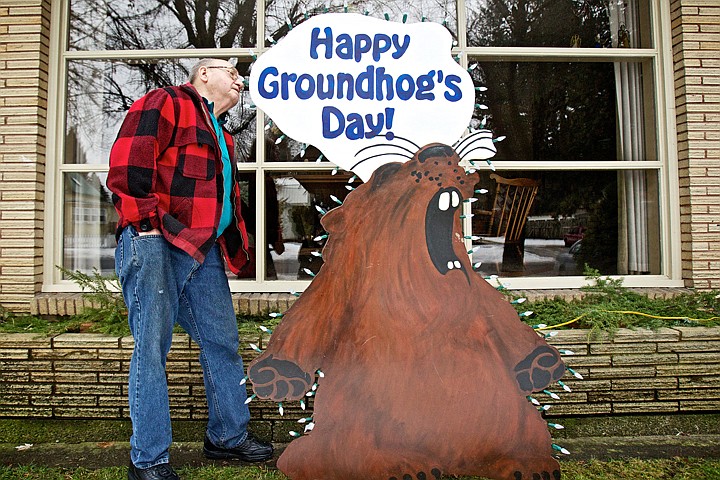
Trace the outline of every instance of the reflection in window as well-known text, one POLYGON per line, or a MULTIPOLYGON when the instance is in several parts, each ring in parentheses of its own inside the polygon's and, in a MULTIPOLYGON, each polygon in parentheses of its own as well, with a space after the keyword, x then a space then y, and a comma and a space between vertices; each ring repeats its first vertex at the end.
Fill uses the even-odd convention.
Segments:
MULTIPOLYGON (((480 237, 474 257, 483 275, 526 276, 581 275, 585 263, 605 274, 660 274, 659 244, 658 170, 582 171, 549 171, 543 162, 567 161, 568 168, 600 161, 658 160, 652 56, 639 51, 646 60, 622 63, 601 60, 577 62, 571 47, 652 48, 649 0, 526 0, 522 9, 514 0, 468 0, 457 4, 466 11, 460 26, 454 0, 383 2, 375 1, 277 0, 265 2, 265 32, 257 32, 256 0, 208 3, 193 1, 132 0, 125 2, 70 0, 68 44, 59 46, 70 58, 59 75, 67 81, 63 171, 63 224, 63 267, 88 271, 96 267, 106 274, 112 271, 116 215, 104 184, 104 173, 68 172, 89 164, 104 170, 117 130, 132 102, 154 88, 185 83, 193 58, 172 59, 160 50, 210 48, 250 48, 273 44, 310 15, 325 12, 353 12, 396 21, 444 23, 456 41, 465 37, 469 47, 566 47, 549 61, 518 61, 529 49, 514 49, 506 62, 483 56, 485 49, 463 51, 465 44, 456 44, 455 53, 467 56, 476 85, 489 88, 476 94, 478 107, 472 116, 475 128, 484 123, 498 136, 505 137, 494 160, 506 171, 496 173, 505 178, 530 178, 538 184, 523 226, 520 250, 510 252, 503 236, 489 226, 498 182, 485 171, 479 186, 488 190, 473 207, 472 228, 480 237), (520 172, 501 162, 536 161, 538 169, 520 172), (121 52, 147 50, 152 58, 129 59, 121 52), (107 51, 103 60, 87 59, 92 50, 107 51)), ((228 126, 235 136, 243 195, 243 213, 251 235, 252 261, 241 280, 308 280, 319 270, 324 239, 320 211, 335 207, 345 197, 350 174, 331 171, 332 167, 316 147, 291 140, 266 118, 265 148, 256 148, 256 112, 247 91, 239 105, 230 111, 228 126), (319 163, 323 171, 294 171, 278 162, 319 163)), ((250 75, 250 56, 237 67, 242 75, 250 75)))
MULTIPOLYGON (((84 164, 107 164, 109 153, 125 115, 133 102, 152 89, 187 82, 189 72, 196 59, 177 59, 173 60, 148 60, 108 61, 76 60, 68 63, 68 78, 65 163, 84 164)), ((229 111, 225 127, 235 136, 237 158, 246 158, 255 136, 255 124, 256 110, 250 106, 249 93, 245 90, 239 104, 229 111)), ((237 64, 240 73, 249 71, 249 63, 243 62, 237 64)))
POLYGON ((410 23, 429 21, 443 24, 450 32, 455 40, 457 37, 457 16, 455 0, 440 0, 394 1, 361 0, 344 2, 321 0, 276 0, 267 3, 266 14, 266 43, 268 47, 286 35, 291 28, 301 23, 311 16, 323 13, 334 12, 348 12, 364 14, 372 17, 410 23))
MULTIPOLYGON (((327 165, 329 164, 327 159, 320 150, 313 146, 302 142, 297 141, 287 136, 271 121, 266 119, 264 131, 265 141, 264 162, 311 162, 318 163, 323 162, 327 165)), ((242 151, 238 152, 238 161, 245 163, 253 163, 257 161, 255 139, 253 135, 249 144, 243 142, 244 147, 242 151)))
POLYGON ((467 9, 468 45, 474 47, 492 46, 497 47, 559 47, 612 48, 651 48, 647 21, 648 0, 565 0, 557 1, 531 0, 523 2, 524 8, 518 6, 518 2, 510 0, 466 0, 467 9))
POLYGON ((253 280, 262 278, 257 270, 259 254, 264 256, 265 270, 262 277, 266 280, 310 280, 319 270, 322 260, 319 254, 325 242, 323 228, 320 223, 323 212, 339 205, 333 198, 340 200, 349 192, 347 186, 357 186, 360 182, 350 174, 337 173, 333 175, 331 171, 267 172, 264 176, 261 209, 256 205, 257 191, 255 171, 239 171, 238 176, 242 193, 242 211, 250 239, 252 261, 236 278, 253 280), (258 212, 263 215, 264 229, 262 236, 259 231, 258 212))
POLYGON ((266 247, 267 263, 266 278, 273 280, 309 280, 317 273, 322 265, 321 251, 325 243, 325 232, 320 222, 324 212, 336 207, 349 192, 349 187, 357 187, 360 183, 357 178, 346 173, 300 171, 296 172, 273 172, 265 175, 267 207, 265 213, 267 248, 266 247), (269 198, 273 192, 276 199, 269 198))
POLYGON ((659 207, 657 201, 657 175, 653 172, 578 171, 548 172, 503 172, 499 174, 482 173, 477 189, 486 191, 472 207, 472 221, 473 235, 478 236, 472 256, 473 263, 481 263, 477 271, 484 275, 517 276, 539 276, 582 275, 586 264, 604 275, 617 274, 659 274, 660 262, 657 250, 649 251, 649 245, 659 245, 659 207), (623 185, 628 174, 641 178, 649 187, 638 200, 646 206, 645 211, 628 213, 619 207, 627 203, 628 196, 623 185), (537 190, 528 205, 522 205, 524 196, 529 194, 529 189, 513 189, 503 182, 505 178, 522 185, 537 185, 537 190), (647 225, 643 239, 634 238, 641 233, 632 227, 641 222, 647 225), (520 228, 514 239, 511 232, 513 228, 520 228))
POLYGON ((91 273, 96 268, 104 275, 110 275, 114 270, 115 230, 118 218, 111 200, 111 194, 105 185, 106 175, 95 173, 70 173, 65 176, 63 188, 64 194, 63 202, 65 220, 63 246, 63 267, 69 270, 79 270, 85 273, 91 273))
MULTIPOLYGON (((495 160, 572 161, 617 161, 617 143, 618 99, 615 95, 620 86, 613 63, 531 63, 493 62, 479 64, 472 72, 476 85, 486 86, 489 90, 477 93, 477 102, 489 108, 475 111, 474 122, 478 124, 484 119, 491 130, 507 138, 499 147, 495 160)), ((639 102, 642 109, 642 97, 636 97, 639 102)))
POLYGON ((248 251, 250 259, 249 263, 236 276, 227 268, 225 269, 229 279, 236 279, 254 281, 257 276, 257 250, 256 220, 255 213, 257 209, 255 203, 256 182, 255 177, 255 172, 245 172, 241 171, 236 174, 236 178, 239 183, 241 194, 241 214, 244 221, 248 233, 250 245, 248 251))
POLYGON ((71 50, 147 50, 198 48, 227 48, 250 47, 256 45, 256 5, 254 0, 239 0, 231 2, 208 2, 192 0, 181 0, 170 2, 155 0, 131 0, 123 2, 113 2, 106 0, 70 0, 70 13, 69 46, 71 50))
POLYGON ((273 148, 266 148, 265 162, 306 162, 323 163, 328 164, 328 160, 318 148, 290 138, 281 133, 279 129, 272 127, 266 131, 266 136, 267 144, 273 148))

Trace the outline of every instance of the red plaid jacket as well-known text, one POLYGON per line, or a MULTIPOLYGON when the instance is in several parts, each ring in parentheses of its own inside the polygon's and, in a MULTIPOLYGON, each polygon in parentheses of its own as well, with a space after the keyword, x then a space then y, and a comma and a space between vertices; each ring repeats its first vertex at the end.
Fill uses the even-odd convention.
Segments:
MULTIPOLYGON (((187 84, 153 90, 135 102, 129 110, 110 153, 110 164, 107 186, 113 193, 113 201, 119 216, 118 233, 128 225, 133 225, 139 232, 159 228, 169 242, 202 263, 214 243, 221 213, 223 186, 221 154, 208 109, 193 85, 187 84)), ((231 194, 235 221, 217 238, 230 268, 235 274, 249 261, 247 232, 241 212, 240 189, 235 177, 231 194)), ((234 158, 234 144, 229 132, 223 131, 230 158, 234 158)))

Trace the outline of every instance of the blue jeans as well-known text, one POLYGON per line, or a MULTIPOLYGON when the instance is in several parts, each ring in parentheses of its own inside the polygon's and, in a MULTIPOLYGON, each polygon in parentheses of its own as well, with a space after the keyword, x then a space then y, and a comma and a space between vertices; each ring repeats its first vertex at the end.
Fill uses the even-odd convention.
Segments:
POLYGON ((245 401, 247 397, 246 388, 241 382, 244 376, 243 362, 238 353, 239 346, 237 325, 227 278, 219 246, 215 244, 202 264, 183 251, 173 246, 161 235, 139 235, 131 225, 122 231, 115 254, 116 269, 128 309, 129 324, 135 343, 130 366, 128 397, 132 423, 131 460, 137 468, 146 468, 169 462, 169 450, 172 440, 166 366, 166 359, 171 346, 173 328, 176 321, 199 346, 208 406, 207 436, 216 446, 232 448, 245 441, 250 414, 245 401))

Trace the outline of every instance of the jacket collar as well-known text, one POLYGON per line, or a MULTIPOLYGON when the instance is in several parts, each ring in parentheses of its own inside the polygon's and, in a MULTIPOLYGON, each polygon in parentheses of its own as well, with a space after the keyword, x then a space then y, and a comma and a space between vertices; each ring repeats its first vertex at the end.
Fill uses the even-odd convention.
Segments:
MULTIPOLYGON (((209 101, 204 97, 201 96, 197 90, 191 83, 188 82, 179 86, 182 89, 192 96, 197 102, 199 102, 207 107, 208 112, 214 114, 213 109, 214 103, 209 101)), ((227 122, 228 115, 227 111, 218 117, 216 117, 219 125, 222 126, 227 122)))

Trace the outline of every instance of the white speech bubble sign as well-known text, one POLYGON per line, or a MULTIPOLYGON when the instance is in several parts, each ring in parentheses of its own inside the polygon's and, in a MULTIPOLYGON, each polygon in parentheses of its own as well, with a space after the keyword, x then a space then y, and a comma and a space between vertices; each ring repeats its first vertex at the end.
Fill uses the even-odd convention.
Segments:
POLYGON ((440 24, 428 22, 404 24, 351 13, 329 13, 312 17, 294 28, 274 46, 256 60, 250 75, 250 91, 254 103, 267 114, 286 136, 319 148, 327 159, 344 169, 353 172, 366 181, 381 164, 408 160, 420 147, 436 142, 451 145, 459 140, 470 121, 474 107, 474 86, 470 74, 451 57, 452 39, 450 33, 440 24))

